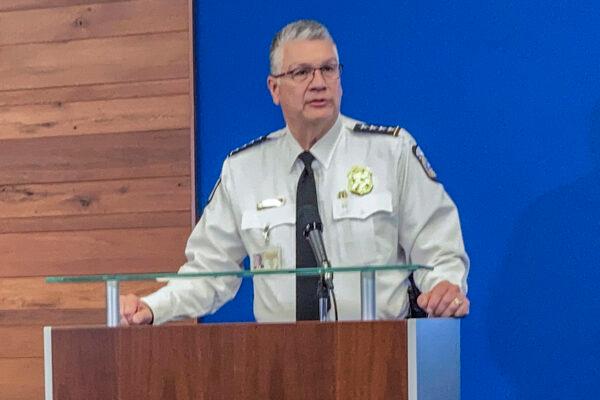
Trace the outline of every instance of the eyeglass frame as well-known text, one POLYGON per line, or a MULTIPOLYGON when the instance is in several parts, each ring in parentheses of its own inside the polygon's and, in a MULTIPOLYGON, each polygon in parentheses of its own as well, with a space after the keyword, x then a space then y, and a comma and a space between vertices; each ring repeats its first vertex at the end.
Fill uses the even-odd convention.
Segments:
POLYGON ((343 64, 339 63, 331 64, 325 63, 318 67, 310 65, 299 66, 297 67, 282 73, 274 75, 275 74, 271 74, 271 77, 275 78, 279 78, 288 77, 294 82, 301 83, 314 79, 315 74, 317 70, 319 70, 324 80, 330 80, 339 79, 343 70, 343 64), (333 78, 326 78, 322 68, 336 66, 337 73, 337 77, 333 78), (312 71, 307 74, 305 79, 300 80, 294 79, 293 73, 303 69, 307 69, 312 71))

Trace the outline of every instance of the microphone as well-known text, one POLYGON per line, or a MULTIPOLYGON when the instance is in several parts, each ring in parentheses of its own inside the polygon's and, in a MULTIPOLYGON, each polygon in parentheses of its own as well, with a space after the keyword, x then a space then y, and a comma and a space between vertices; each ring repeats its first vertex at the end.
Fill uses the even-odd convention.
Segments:
POLYGON ((329 271, 321 275, 319 293, 319 304, 321 321, 327 321, 328 303, 328 294, 330 292, 334 310, 335 320, 338 321, 338 312, 333 283, 333 273, 325 250, 322 232, 322 223, 317 208, 313 205, 305 205, 300 208, 297 224, 302 224, 299 226, 304 226, 303 234, 309 243, 319 267, 325 268, 329 271))
POLYGON ((308 240, 319 267, 328 267, 330 266, 324 245, 322 233, 322 225, 320 216, 315 206, 311 205, 306 205, 301 207, 299 214, 299 225, 304 227, 303 231, 304 237, 308 240))

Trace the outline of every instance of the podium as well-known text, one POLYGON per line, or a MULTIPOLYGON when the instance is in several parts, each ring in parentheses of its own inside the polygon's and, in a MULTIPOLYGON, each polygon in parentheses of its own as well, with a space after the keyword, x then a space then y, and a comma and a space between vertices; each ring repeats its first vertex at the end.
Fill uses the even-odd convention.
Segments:
POLYGON ((364 321, 331 323, 305 322, 278 324, 214 324, 129 327, 48 327, 44 328, 46 400, 117 400, 288 399, 348 400, 353 399, 451 400, 460 398, 460 321, 455 319, 412 319, 393 321, 364 321))

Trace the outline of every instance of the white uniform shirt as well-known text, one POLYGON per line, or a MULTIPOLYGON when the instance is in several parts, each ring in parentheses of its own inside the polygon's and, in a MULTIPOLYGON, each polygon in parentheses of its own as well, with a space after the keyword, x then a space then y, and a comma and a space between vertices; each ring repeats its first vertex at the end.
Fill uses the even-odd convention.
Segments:
MULTIPOLYGON (((316 160, 313 164, 325 247, 332 266, 376 265, 410 263, 434 266, 434 271, 417 270, 414 275, 418 287, 425 292, 441 281, 446 280, 460 286, 465 293, 469 261, 464 249, 457 209, 441 184, 428 176, 426 159, 419 161, 416 143, 407 131, 401 130, 398 136, 353 131, 357 121, 340 115, 332 129, 310 149, 316 160), (372 172, 373 188, 369 194, 359 195, 348 191, 348 173, 353 166, 368 167, 372 172), (346 190, 348 196, 340 198, 339 192, 346 190)), ((286 127, 270 134, 265 140, 230 156, 225 160, 220 181, 199 222, 189 238, 186 249, 187 262, 181 267, 180 272, 237 270, 246 256, 260 254, 269 248, 280 248, 282 268, 295 268, 295 200, 298 179, 304 167, 298 156, 303 150, 286 127), (260 201, 281 198, 285 201, 281 206, 257 210, 260 201), (268 242, 265 237, 265 228, 269 231, 268 242)), ((173 280, 165 287, 143 299, 154 311, 154 323, 159 324, 173 318, 190 317, 212 313, 235 295, 241 282, 239 278, 203 278, 192 280, 173 280)), ((257 321, 295 321, 295 275, 276 275, 254 277, 254 313, 257 321)), ((383 319, 404 318, 408 310, 408 271, 377 272, 376 287, 377 317, 383 319)), ((340 319, 360 319, 360 278, 358 273, 337 273, 334 282, 340 319)))

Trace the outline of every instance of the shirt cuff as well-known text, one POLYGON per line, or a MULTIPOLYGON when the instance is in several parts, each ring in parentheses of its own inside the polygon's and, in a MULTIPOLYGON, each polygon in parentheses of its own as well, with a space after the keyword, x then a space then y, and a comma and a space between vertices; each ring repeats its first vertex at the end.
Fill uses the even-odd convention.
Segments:
POLYGON ((160 290, 140 299, 143 302, 149 307, 153 315, 153 320, 152 325, 160 325, 164 323, 169 321, 170 317, 169 312, 171 309, 171 305, 165 301, 165 294, 160 294, 160 290))

